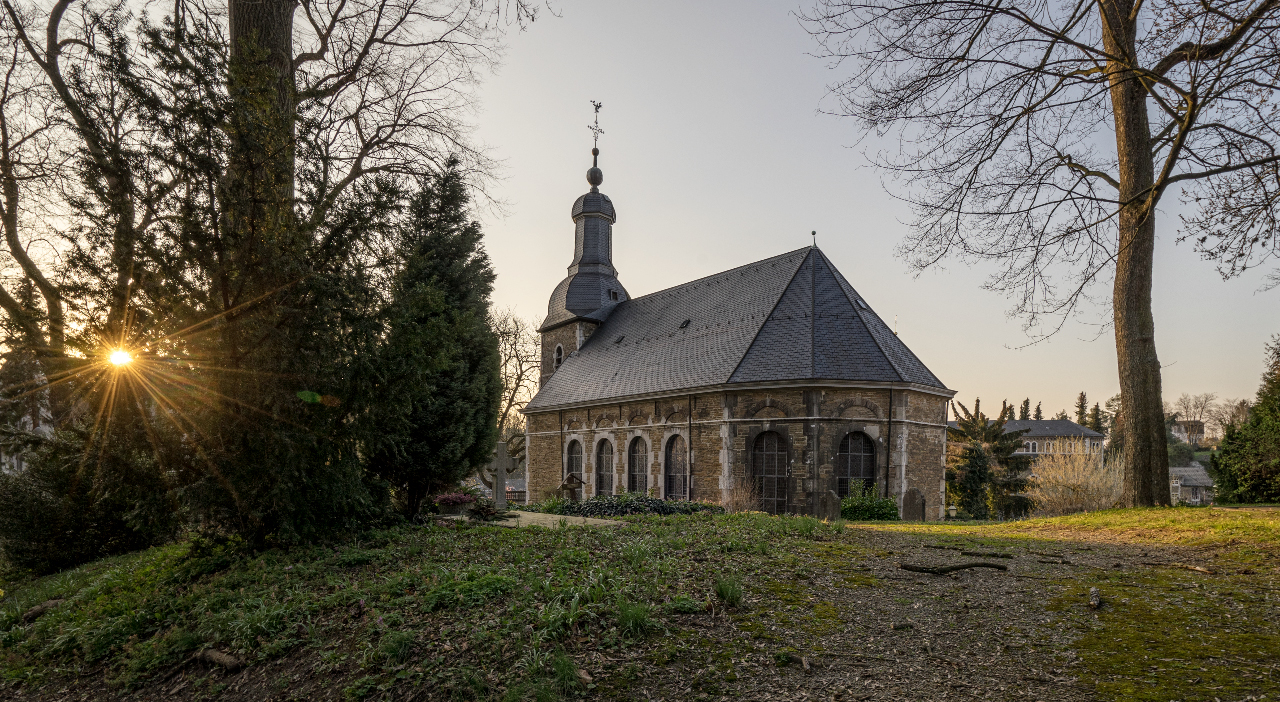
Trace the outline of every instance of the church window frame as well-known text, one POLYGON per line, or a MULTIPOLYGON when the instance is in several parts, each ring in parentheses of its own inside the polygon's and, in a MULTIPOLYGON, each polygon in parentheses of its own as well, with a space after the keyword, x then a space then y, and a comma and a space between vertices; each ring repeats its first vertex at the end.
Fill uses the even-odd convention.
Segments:
POLYGON ((760 501, 761 511, 771 514, 787 514, 790 471, 789 466, 789 443, 786 436, 779 432, 770 430, 761 432, 753 438, 751 454, 751 480, 760 501))
POLYGON ((563 362, 563 358, 564 354, 562 345, 557 345, 554 350, 553 355, 553 370, 558 370, 561 366, 563 362))
POLYGON ((608 438, 598 441, 595 458, 595 496, 612 495, 614 484, 614 455, 615 451, 612 443, 608 438))
POLYGON ((647 443, 643 437, 635 437, 629 442, 627 454, 627 492, 634 493, 647 494, 648 487, 649 452, 647 443))
POLYGON ((877 473, 877 454, 875 442, 869 435, 860 430, 847 432, 842 438, 838 448, 834 470, 836 481, 836 495, 842 499, 855 494, 853 490, 857 483, 861 484, 858 488, 860 492, 870 489, 874 490, 877 473))
POLYGON ((691 500, 691 465, 688 440, 681 434, 677 433, 667 439, 664 453, 663 474, 664 499, 671 500, 687 501, 691 500))
POLYGON ((583 480, 583 459, 584 459, 581 441, 574 439, 569 441, 566 447, 566 451, 565 466, 563 478, 567 480, 570 475, 575 475, 579 480, 583 480))

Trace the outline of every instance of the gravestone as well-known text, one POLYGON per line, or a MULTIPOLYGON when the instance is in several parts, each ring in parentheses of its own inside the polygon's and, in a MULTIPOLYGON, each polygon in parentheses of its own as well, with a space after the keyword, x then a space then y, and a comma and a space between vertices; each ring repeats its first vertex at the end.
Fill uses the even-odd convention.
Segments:
POLYGON ((496 451, 491 461, 484 469, 481 476, 483 482, 492 489, 494 502, 496 507, 503 510, 507 509, 506 494, 506 483, 508 475, 515 473, 515 463, 508 454, 506 442, 497 442, 496 451))
POLYGON ((901 516, 903 521, 925 521, 925 500, 923 495, 919 490, 912 488, 906 492, 903 498, 901 516))
POLYGON ((815 516, 819 519, 830 521, 835 521, 841 517, 841 501, 834 491, 829 490, 820 494, 818 498, 816 512, 815 516))

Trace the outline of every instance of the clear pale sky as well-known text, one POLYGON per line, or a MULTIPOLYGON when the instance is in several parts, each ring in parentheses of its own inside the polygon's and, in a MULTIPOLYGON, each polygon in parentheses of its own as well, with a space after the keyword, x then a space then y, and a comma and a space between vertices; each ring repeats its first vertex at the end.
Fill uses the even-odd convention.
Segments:
MULTIPOLYGON (((800 6, 784 1, 648 2, 554 0, 559 18, 546 13, 527 31, 510 36, 503 66, 481 86, 478 138, 505 165, 491 193, 505 203, 505 212, 483 214, 488 249, 499 275, 494 302, 540 322, 553 287, 564 277, 573 252, 572 201, 587 189, 593 99, 603 103, 600 165, 619 218, 614 228, 614 265, 633 298, 810 244, 810 231, 817 230, 817 243, 884 320, 897 323, 901 338, 967 406, 977 395, 987 403, 1043 401, 1046 415, 1071 407, 1078 391, 1086 390, 1092 404, 1118 392, 1113 334, 1097 330, 1110 311, 1093 306, 1056 336, 1029 347, 1019 319, 1007 317, 1010 300, 980 287, 991 270, 955 262, 915 277, 892 252, 905 233, 908 210, 885 191, 896 186, 867 162, 853 121, 817 114, 829 84, 839 76, 811 54, 816 46, 791 13, 800 6)), ((1226 282, 1186 244, 1175 245, 1178 199, 1167 196, 1159 224, 1154 288, 1157 341, 1167 401, 1184 392, 1253 398, 1261 374, 1264 342, 1280 329, 1280 290, 1257 293, 1267 268, 1226 282)))

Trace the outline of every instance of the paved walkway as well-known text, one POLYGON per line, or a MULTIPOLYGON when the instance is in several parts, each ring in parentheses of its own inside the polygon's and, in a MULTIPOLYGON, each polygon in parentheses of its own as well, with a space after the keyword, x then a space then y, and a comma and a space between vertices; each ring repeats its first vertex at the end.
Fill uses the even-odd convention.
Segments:
MULTIPOLYGON (((495 525, 512 528, 534 526, 539 526, 547 528, 558 528, 562 522, 569 526, 619 527, 626 523, 612 520, 572 516, 568 516, 512 510, 508 514, 513 516, 507 519, 490 522, 495 525)), ((464 515, 447 518, 456 519, 467 519, 464 515)))

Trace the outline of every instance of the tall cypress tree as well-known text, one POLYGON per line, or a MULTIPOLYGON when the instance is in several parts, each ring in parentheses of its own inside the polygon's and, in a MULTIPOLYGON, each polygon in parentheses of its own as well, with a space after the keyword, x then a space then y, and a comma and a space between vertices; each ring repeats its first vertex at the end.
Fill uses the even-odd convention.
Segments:
POLYGON ((1104 433, 1104 426, 1100 404, 1095 403, 1089 413, 1088 420, 1085 426, 1092 430, 1100 433, 1104 433))
POLYGON ((399 506, 410 516, 417 514, 428 494, 457 482, 488 461, 495 446, 497 414, 501 388, 497 340, 489 325, 489 305, 495 274, 483 248, 481 227, 471 217, 468 190, 457 160, 451 159, 440 174, 423 184, 409 205, 407 221, 399 237, 405 256, 403 268, 394 282, 394 298, 388 313, 388 335, 379 365, 387 405, 376 413, 383 436, 371 452, 370 469, 393 486, 399 506))
POLYGON ((1030 399, 1026 398, 1020 406, 1018 420, 1030 420, 1031 408, 1030 399))
POLYGON ((1033 418, 1035 420, 1043 420, 1044 417, 1042 409, 1042 403, 1037 403, 1034 413, 1033 418))

